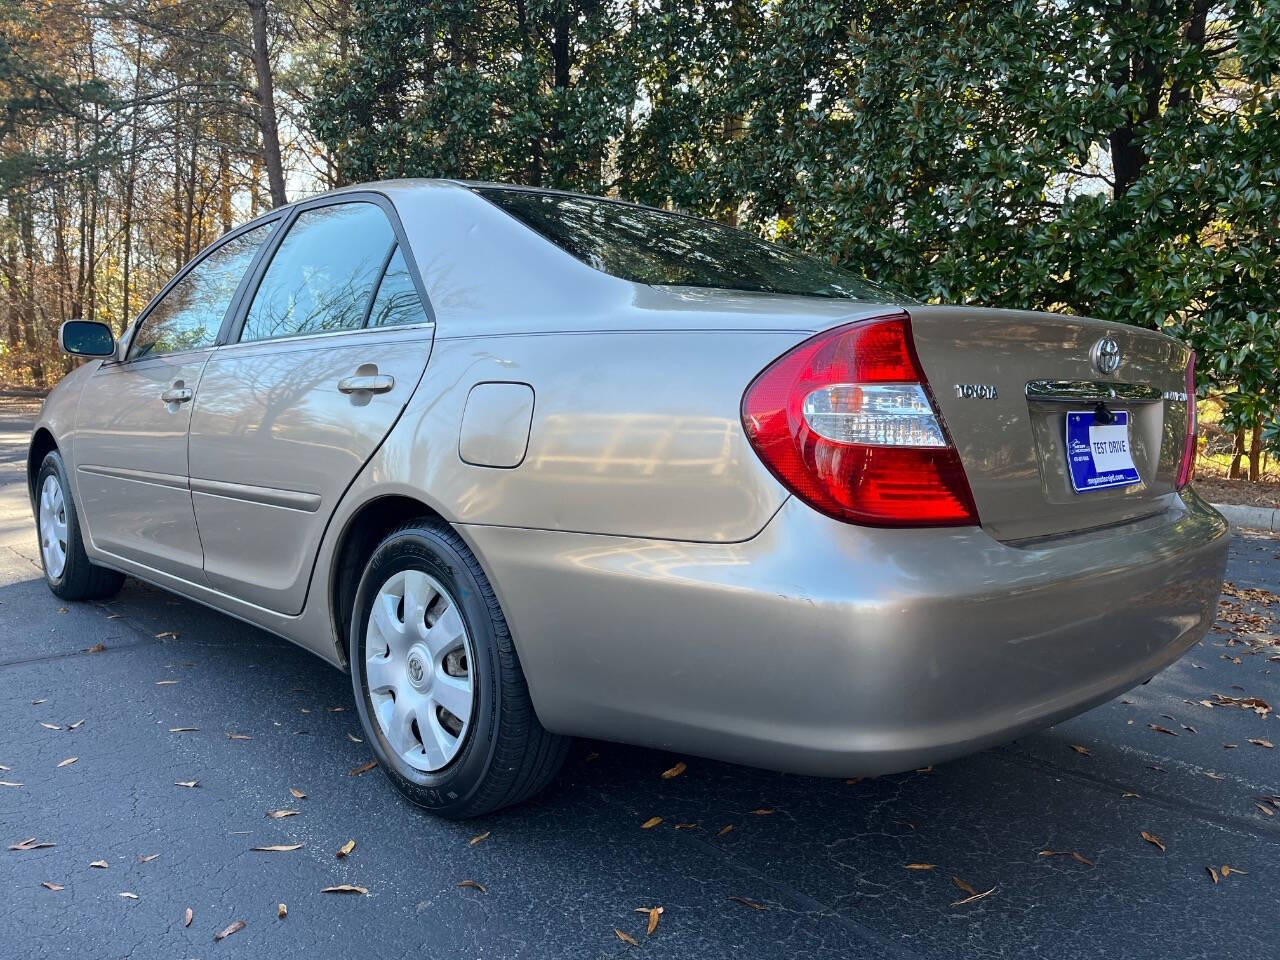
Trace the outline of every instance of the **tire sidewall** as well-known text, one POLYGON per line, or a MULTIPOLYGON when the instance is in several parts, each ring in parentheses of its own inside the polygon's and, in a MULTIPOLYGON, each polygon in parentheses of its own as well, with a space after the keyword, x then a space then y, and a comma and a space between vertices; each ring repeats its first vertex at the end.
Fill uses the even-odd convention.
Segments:
POLYGON ((65 470, 60 456, 56 451, 52 451, 45 456, 38 474, 33 501, 38 538, 40 533, 41 492, 46 479, 50 475, 54 475, 61 487, 66 517, 67 535, 66 555, 61 575, 56 578, 49 574, 42 542, 40 545, 40 563, 46 581, 55 594, 65 586, 72 573, 72 568, 75 561, 75 546, 78 542, 78 521, 65 470))
POLYGON ((379 546, 366 567, 356 594, 348 650, 357 710, 381 768, 413 802, 439 813, 463 807, 480 786, 496 752, 499 718, 497 645, 491 614, 472 571, 462 556, 429 526, 398 530, 379 546), (472 644, 470 669, 474 693, 473 712, 462 748, 446 766, 436 772, 424 772, 408 765, 391 749, 374 715, 364 670, 367 627, 373 603, 382 585, 394 574, 407 569, 417 569, 435 578, 451 595, 464 619, 472 644))

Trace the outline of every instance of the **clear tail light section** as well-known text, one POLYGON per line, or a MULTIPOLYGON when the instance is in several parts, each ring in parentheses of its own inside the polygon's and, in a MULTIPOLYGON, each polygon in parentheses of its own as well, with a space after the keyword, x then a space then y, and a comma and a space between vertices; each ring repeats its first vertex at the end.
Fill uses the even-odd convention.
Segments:
POLYGON ((755 378, 742 399, 742 420, 749 440, 764 463, 789 490, 816 509, 839 520, 866 525, 903 527, 977 525, 976 507, 957 452, 934 405, 912 341, 907 313, 856 322, 819 334, 787 352, 755 378))
POLYGON ((1176 484, 1177 489, 1181 490, 1193 479, 1197 452, 1198 425, 1195 376, 1196 353, 1191 351, 1186 370, 1185 388, 1187 406, 1185 439, 1176 484))

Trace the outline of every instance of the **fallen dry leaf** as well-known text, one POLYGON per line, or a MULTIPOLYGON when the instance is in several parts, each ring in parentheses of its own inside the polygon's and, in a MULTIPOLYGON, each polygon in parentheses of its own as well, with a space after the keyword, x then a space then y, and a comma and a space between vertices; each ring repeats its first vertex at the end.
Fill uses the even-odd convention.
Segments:
POLYGON ((674 830, 681 830, 696 829, 698 825, 696 822, 682 822, 674 825, 674 830))
POLYGON ((952 902, 950 906, 955 907, 967 904, 984 898, 994 893, 997 888, 994 886, 991 888, 981 893, 977 893, 957 901, 952 902))
POLYGON ((1237 868, 1226 865, 1221 865, 1221 875, 1224 877, 1234 874, 1247 875, 1247 872, 1237 868))
POLYGON ((221 941, 242 929, 246 926, 245 921, 237 920, 215 934, 213 938, 215 942, 221 941))
POLYGON ((291 852, 301 848, 304 844, 298 843, 296 844, 259 846, 250 848, 251 852, 291 852))
POLYGON ((59 725, 41 721, 39 725, 49 730, 53 730, 57 731, 63 728, 59 725))
POLYGON ((60 768, 68 766, 77 762, 78 757, 73 756, 65 759, 61 761, 57 764, 57 768, 60 768))
MULTIPOLYGON (((341 884, 322 888, 321 892, 326 893, 351 894, 368 895, 368 889, 361 886, 350 884, 341 884)), ((465 882, 470 884, 470 881, 465 882)))
POLYGON ((89 866, 92 868, 107 869, 109 865, 107 861, 103 860, 97 860, 90 863, 89 866))
POLYGON ((139 896, 135 893, 126 891, 119 893, 119 897, 133 900, 140 900, 139 896))
POLYGON ((285 809, 268 811, 266 815, 270 818, 275 819, 280 819, 298 815, 300 811, 285 809))
POLYGON ((1122 799, 1129 798, 1140 798, 1140 794, 1130 791, 1123 791, 1121 797, 1122 799))
POLYGON ((1227 776, 1218 774, 1212 771, 1205 771, 1205 775, 1210 778, 1219 781, 1224 781, 1227 776))
POLYGON ((345 706, 331 706, 327 708, 329 713, 330 712, 336 713, 345 712, 346 709, 345 706))
POLYGON ((73 731, 79 729, 85 722, 85 718, 68 725, 66 729, 69 731, 73 731))
POLYGON ((1270 749, 1274 748, 1274 744, 1269 740, 1257 738, 1248 738, 1249 743, 1262 747, 1270 749))
POLYGON ((641 828, 647 830, 655 827, 663 822, 663 817, 655 816, 642 823, 641 828))
POLYGON ((1155 732, 1173 736, 1179 736, 1176 732, 1159 725, 1149 723, 1148 727, 1155 732))
POLYGON ((1166 852, 1166 847, 1163 841, 1157 836, 1146 831, 1141 831, 1140 834, 1143 840, 1155 846, 1163 852, 1166 852))
POLYGON ((12 851, 26 851, 50 848, 56 845, 51 842, 38 842, 35 837, 31 837, 7 848, 12 851))
POLYGON ((65 886, 52 882, 46 881, 41 883, 41 886, 49 890, 57 892, 63 890, 65 886))
POLYGON ((293 798, 298 799, 305 799, 307 795, 300 790, 290 787, 289 792, 293 798))
POLYGON ((282 902, 277 904, 277 917, 280 919, 284 919, 287 915, 287 905, 282 902))
POLYGON ((1215 885, 1219 883, 1219 876, 1217 870, 1212 866, 1206 866, 1205 868, 1215 885))
POLYGON ((183 927, 189 927, 193 919, 193 909, 189 907, 184 912, 183 927))
POLYGON ((470 847, 482 842, 490 837, 492 831, 486 831, 471 838, 469 842, 470 847))
POLYGON ((717 837, 722 837, 726 835, 734 829, 734 825, 730 824, 721 828, 717 833, 717 837))
POLYGON ((159 857, 161 853, 152 853, 154 854, 143 855, 139 855, 137 859, 139 863, 148 863, 153 861, 159 857))
POLYGON ((178 639, 179 633, 175 631, 163 631, 154 635, 155 638, 163 640, 166 639, 178 639))
POLYGON ((1261 803, 1255 802, 1255 806, 1267 816, 1269 817, 1274 816, 1274 811, 1268 807, 1261 803))
POLYGON ((1087 748, 1081 745, 1076 744, 1072 744, 1071 749, 1079 754, 1083 756, 1091 756, 1091 751, 1087 748))
POLYGON ((154 685, 174 685, 179 683, 179 681, 175 679, 166 679, 164 680, 156 681, 154 685))
POLYGON ((681 761, 665 771, 661 774, 661 779, 672 779, 679 776, 685 772, 687 768, 686 762, 681 761))
POLYGON ((176 727, 174 728, 169 728, 169 733, 180 733, 197 732, 199 728, 191 727, 176 727))
POLYGON ((9 787, 22 787, 24 784, 21 782, 10 781, 4 780, 0 780, 0 786, 9 787))
POLYGON ((32 700, 30 705, 38 705, 46 703, 47 699, 43 699, 32 700))
POLYGON ((956 887, 962 891, 970 895, 976 895, 977 890, 968 883, 957 876, 953 875, 951 879, 956 887))
POLYGON ((757 902, 746 897, 734 895, 727 898, 730 901, 738 903, 757 911, 765 911, 767 907, 757 902))
POLYGON ((634 912, 647 914, 648 919, 646 935, 650 936, 654 933, 658 926, 660 917, 664 911, 663 907, 659 906, 657 907, 641 907, 635 908, 634 912))
POLYGON ((226 735, 229 740, 248 741, 253 740, 252 736, 239 733, 229 732, 226 735))
POLYGON ((772 815, 777 811, 773 808, 758 808, 752 811, 752 813, 759 816, 765 816, 772 815))
POLYGON ((195 788, 199 785, 199 780, 193 780, 189 781, 183 781, 175 782, 175 785, 187 788, 195 788))
POLYGON ((359 776, 372 770, 377 766, 377 760, 372 760, 349 771, 349 776, 359 776))
POLYGON ((98 642, 98 643, 89 648, 86 652, 92 654, 99 653, 105 651, 106 647, 103 642, 98 642))
POLYGON ((456 887, 463 888, 474 889, 483 894, 487 894, 487 888, 482 884, 473 880, 463 880, 458 883, 456 887))
POLYGON ((352 742, 356 744, 363 744, 364 742, 362 739, 347 731, 346 737, 352 742))
POLYGON ((617 928, 614 928, 615 935, 624 942, 632 946, 639 946, 638 942, 628 934, 617 928))
POLYGON ((905 869, 917 871, 926 871, 935 869, 936 865, 932 863, 918 862, 905 864, 905 869))
POLYGON ((354 839, 350 839, 337 850, 335 854, 336 858, 344 858, 350 854, 356 848, 356 842, 354 839))

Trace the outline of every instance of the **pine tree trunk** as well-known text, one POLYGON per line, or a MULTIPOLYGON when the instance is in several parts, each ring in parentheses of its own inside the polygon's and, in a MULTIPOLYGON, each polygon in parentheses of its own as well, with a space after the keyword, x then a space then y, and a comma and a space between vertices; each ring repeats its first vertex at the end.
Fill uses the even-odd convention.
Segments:
POLYGON ((257 80, 257 97, 259 106, 264 162, 266 166, 273 208, 284 205, 287 201, 284 181, 272 76, 266 26, 267 22, 266 0, 246 0, 251 14, 253 39, 252 58, 257 80))

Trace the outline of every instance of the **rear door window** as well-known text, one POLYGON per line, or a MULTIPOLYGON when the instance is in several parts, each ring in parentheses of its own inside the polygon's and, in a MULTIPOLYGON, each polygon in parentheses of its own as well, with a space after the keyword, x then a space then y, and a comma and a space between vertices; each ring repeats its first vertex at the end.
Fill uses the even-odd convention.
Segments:
POLYGON ((316 207, 300 212, 272 259, 251 302, 240 336, 241 342, 360 329, 383 267, 396 240, 388 218, 375 203, 353 202, 316 207))
POLYGON ((130 345, 129 360, 209 347, 214 344, 225 315, 250 263, 275 226, 275 221, 269 221, 227 240, 201 258, 153 307, 141 321, 130 345))
POLYGON ((382 327, 426 322, 428 318, 409 272, 401 247, 397 247, 389 262, 380 284, 367 321, 367 327, 382 327))

